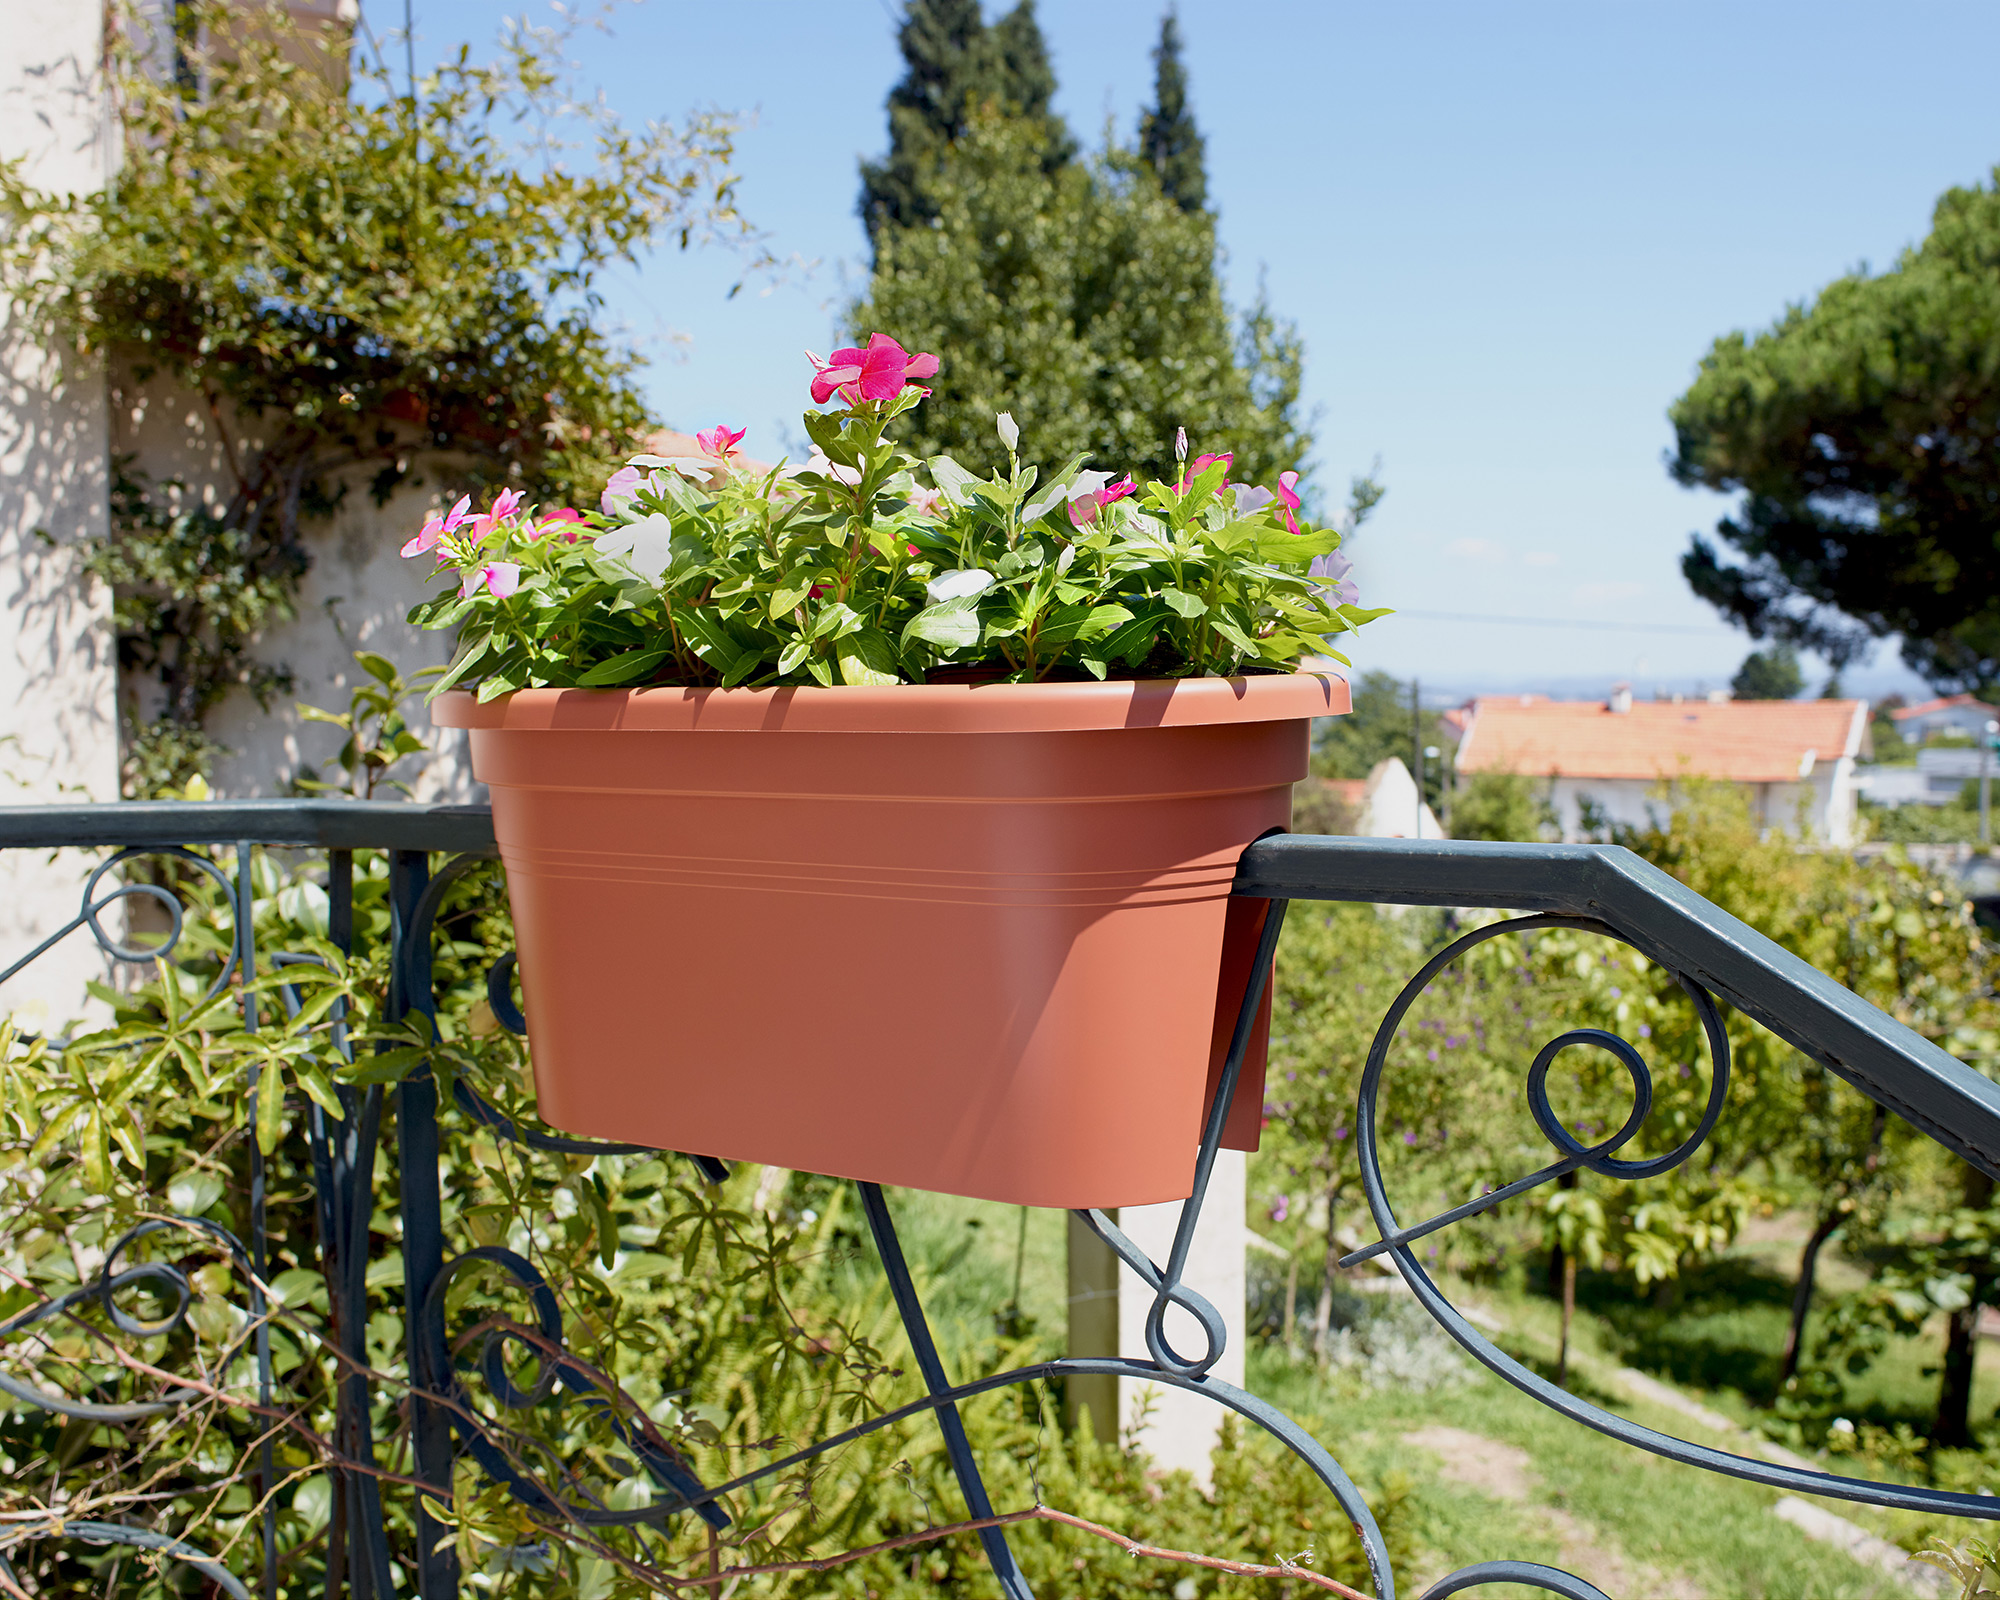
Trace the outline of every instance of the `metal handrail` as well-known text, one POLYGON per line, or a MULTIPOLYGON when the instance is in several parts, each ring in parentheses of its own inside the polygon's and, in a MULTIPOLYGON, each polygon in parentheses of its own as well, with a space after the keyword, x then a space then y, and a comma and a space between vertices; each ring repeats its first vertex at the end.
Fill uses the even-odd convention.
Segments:
POLYGON ((92 804, 0 807, 0 848, 48 848, 158 844, 248 844, 279 848, 376 849, 490 854, 495 847, 490 807, 331 799, 257 799, 220 801, 141 801, 92 804))
POLYGON ((2000 1179, 2000 1086, 1631 851, 1619 846, 1343 838, 1287 835, 1260 840, 1243 853, 1234 886, 1237 894, 1273 899, 1325 900, 1420 906, 1457 906, 1578 916, 1609 925, 1652 960, 1687 975, 1983 1171, 2000 1179))

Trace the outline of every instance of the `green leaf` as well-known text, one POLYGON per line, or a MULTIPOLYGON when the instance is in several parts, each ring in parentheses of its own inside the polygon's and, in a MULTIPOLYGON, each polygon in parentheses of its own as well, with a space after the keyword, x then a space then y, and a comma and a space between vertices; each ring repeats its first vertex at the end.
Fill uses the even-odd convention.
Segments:
POLYGON ((482 661, 493 642, 493 635, 488 633, 461 643, 458 652, 443 674, 435 682, 426 695, 427 703, 458 683, 482 661))
POLYGON ((802 578, 782 583, 771 595, 767 603, 768 614, 774 622, 788 619, 791 613, 809 597, 812 585, 810 578, 802 578))
POLYGON ((577 1186, 589 1203, 595 1219, 599 1248, 599 1259, 607 1272, 616 1264, 619 1247, 617 1226, 602 1180, 594 1172, 582 1176, 577 1186))
POLYGON ((267 1060, 261 1071, 257 1088, 256 1135, 259 1148, 267 1157, 275 1152, 284 1128, 285 1096, 283 1077, 277 1060, 267 1060))
POLYGON ((645 676, 659 666, 672 652, 667 649, 643 649, 628 651, 598 663, 577 678, 578 686, 589 687, 618 685, 645 676))
POLYGON ((840 637, 836 647, 836 656, 843 682, 851 686, 879 686, 902 682, 899 662, 894 647, 886 636, 871 627, 840 637))
POLYGON ((931 606, 917 613, 904 628, 902 637, 906 645, 913 640, 920 640, 944 650, 953 650, 972 647, 979 643, 981 633, 976 597, 966 596, 931 606))
POLYGON ((694 643, 697 654, 719 668, 725 668, 736 660, 742 648, 728 631, 711 607, 691 607, 677 613, 682 630, 694 643))
POLYGON ((206 1170, 196 1170, 179 1175, 169 1183, 167 1191, 168 1208, 176 1215, 201 1217, 223 1196, 224 1184, 221 1176, 206 1170))
POLYGON ((398 671, 394 663, 380 654, 368 651, 356 651, 353 658, 368 673, 386 686, 394 686, 398 676, 398 671))
POLYGON ((1206 602, 1175 587, 1164 587, 1160 596, 1173 611, 1186 618, 1198 618, 1207 613, 1209 608, 1206 602))

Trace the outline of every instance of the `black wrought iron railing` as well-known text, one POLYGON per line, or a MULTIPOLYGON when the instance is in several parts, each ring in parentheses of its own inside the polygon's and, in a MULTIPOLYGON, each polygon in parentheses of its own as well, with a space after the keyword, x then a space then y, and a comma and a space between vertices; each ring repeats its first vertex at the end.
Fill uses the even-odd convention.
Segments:
MULTIPOLYGON (((2000 1177, 2000 1087, 1627 851, 1607 846, 1518 845, 1282 836, 1261 840, 1243 854, 1234 891, 1272 904, 1169 1259, 1156 1264, 1101 1211, 1076 1214, 1138 1279, 1149 1302, 1146 1360, 1073 1357, 954 1382, 939 1354, 887 1206, 876 1185, 859 1185, 861 1207, 928 1394, 725 1482, 704 1484, 659 1436, 603 1392, 604 1375, 568 1353, 553 1295, 529 1261, 497 1244, 446 1256, 439 1181, 439 1083, 424 1069, 390 1086, 340 1083, 336 1109, 315 1104, 305 1127, 317 1248, 331 1291, 319 1342, 340 1370, 325 1464, 333 1482, 327 1593, 447 1600, 462 1581, 445 1519, 462 1457, 508 1489, 543 1524, 602 1528, 690 1516, 726 1526, 733 1496, 855 1439, 928 1412, 937 1421, 969 1514, 1003 1593, 1029 1595, 958 1415, 961 1401, 1030 1380, 1111 1374, 1201 1393, 1267 1430, 1310 1468, 1356 1529, 1380 1600, 1397 1593, 1388 1551, 1367 1503, 1331 1452, 1263 1399, 1211 1376, 1225 1340, 1224 1318, 1181 1279, 1287 905, 1294 900, 1490 908, 1522 914, 1466 933, 1417 972, 1379 1025, 1361 1085, 1356 1124, 1366 1195, 1381 1237, 1348 1260, 1385 1256, 1448 1335, 1491 1371, 1566 1418, 1671 1460, 1796 1492, 1993 1521, 2000 1499, 1836 1476, 1717 1450, 1646 1429, 1551 1384, 1495 1346, 1453 1307, 1412 1249, 1420 1239, 1581 1169, 1618 1181, 1656 1176, 1689 1159, 1726 1111, 1731 1051, 1720 1008, 1733 1005, 1985 1172, 2000 1177), (1631 1073, 1634 1109, 1617 1133, 1586 1147, 1551 1110, 1545 1086, 1550 1061, 1572 1036, 1551 1040, 1527 1071, 1530 1108, 1554 1158, 1538 1171, 1434 1217, 1408 1223, 1391 1209, 1378 1150, 1377 1096, 1391 1041, 1411 1003, 1446 965, 1478 942, 1553 926, 1620 940, 1666 968, 1692 1000, 1711 1053, 1709 1094, 1699 1124, 1677 1148, 1644 1160, 1621 1159, 1653 1100, 1650 1068, 1629 1042, 1593 1034, 1631 1073), (556 1492, 492 1441, 466 1400, 473 1382, 514 1407, 561 1395, 584 1408, 654 1484, 652 1503, 628 1508, 556 1492), (368 1335, 371 1238, 392 1231, 403 1287, 408 1470, 382 1467, 368 1335), (509 1276, 534 1314, 503 1332, 537 1369, 526 1390, 493 1333, 473 1358, 447 1337, 443 1299, 453 1278, 473 1266, 509 1276), (376 1214, 377 1146, 393 1134, 400 1216, 391 1231, 376 1214), (1165 1317, 1177 1305, 1202 1328, 1203 1348, 1190 1354, 1168 1342, 1165 1317), (392 1551, 384 1506, 403 1495, 414 1539, 392 1551)), ((255 853, 276 848, 324 853, 327 939, 353 945, 355 852, 384 852, 389 868, 390 1019, 432 1010, 434 924, 451 885, 490 865, 495 843, 485 809, 343 802, 263 801, 0 808, 0 848, 106 850, 70 923, 0 972, 4 982, 66 939, 93 939, 111 961, 139 966, 172 959, 185 930, 177 885, 197 877, 231 929, 214 984, 283 972, 292 952, 258 949, 250 907, 255 853), (106 920, 134 896, 162 909, 165 926, 148 944, 126 943, 106 920), (171 866, 162 883, 128 876, 146 861, 171 866)), ((64 1322, 89 1322, 93 1339, 164 1349, 190 1312, 188 1275, 168 1261, 127 1262, 139 1240, 173 1228, 200 1230, 241 1267, 250 1289, 235 1353, 253 1368, 254 1411, 277 1420, 262 1166, 253 1140, 247 1238, 235 1240, 211 1221, 156 1216, 102 1249, 93 1276, 0 1320, 0 1406, 60 1416, 84 1431, 165 1415, 207 1392, 166 1382, 153 1362, 131 1365, 133 1396, 62 1393, 8 1369, 7 1350, 64 1322), (148 1322, 126 1310, 135 1290, 164 1296, 172 1309, 148 1322)), ((0 1586, 18 1589, 13 1561, 38 1540, 121 1546, 184 1563, 229 1595, 276 1594, 282 1562, 268 1490, 277 1471, 274 1424, 262 1435, 261 1551, 227 1560, 173 1532, 18 1499, 0 1522, 0 1586)), ((636 1147, 561 1137, 501 1111, 460 1077, 450 1087, 458 1108, 496 1138, 576 1154, 636 1153, 636 1147)), ((1536 1563, 1495 1559, 1433 1584, 1430 1597, 1505 1580, 1580 1600, 1603 1598, 1589 1582, 1536 1563)), ((487 978, 493 1016, 517 1033, 524 1025, 509 993, 509 956, 487 978)), ((727 1174, 719 1162, 691 1157, 710 1181, 727 1174)))

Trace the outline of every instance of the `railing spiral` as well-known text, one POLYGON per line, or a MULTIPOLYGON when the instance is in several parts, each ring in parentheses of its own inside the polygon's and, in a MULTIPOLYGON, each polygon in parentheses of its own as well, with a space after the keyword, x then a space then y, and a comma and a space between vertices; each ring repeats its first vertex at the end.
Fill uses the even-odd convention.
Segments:
MULTIPOLYGON (((1734 1004, 1989 1173, 2000 1174, 2000 1089, 1626 852, 1603 847, 1493 846, 1276 836, 1244 852, 1234 892, 1271 902, 1200 1147, 1194 1183, 1165 1263, 1154 1262, 1102 1211, 1075 1213, 1133 1274, 1147 1295, 1146 1360, 1075 1357, 955 1380, 943 1367, 882 1189, 858 1184, 860 1204, 927 1393, 721 1483, 707 1484, 615 1383, 569 1350, 557 1296, 529 1258, 494 1244, 446 1256, 439 1179, 438 1085, 426 1068, 385 1086, 341 1083, 305 1120, 318 1250, 329 1291, 325 1322, 311 1327, 268 1292, 263 1161, 252 1138, 249 1241, 200 1218, 151 1218, 114 1241, 90 1281, 0 1321, 0 1344, 62 1322, 96 1337, 170 1342, 187 1320, 193 1290, 183 1263, 132 1260, 133 1246, 174 1236, 221 1256, 243 1281, 244 1322, 195 1380, 125 1404, 76 1397, 0 1373, 7 1402, 83 1422, 129 1423, 171 1414, 212 1388, 248 1350, 260 1414, 273 1413, 273 1327, 296 1328, 336 1361, 329 1591, 378 1600, 405 1591, 385 1532, 384 1492, 408 1493, 418 1540, 409 1560, 421 1600, 455 1597, 461 1578, 443 1519, 462 1455, 537 1515, 584 1529, 656 1524, 689 1513, 718 1531, 732 1523, 731 1497, 865 1436, 925 1414, 935 1416, 972 1521, 995 1516, 958 1407, 997 1388, 1067 1377, 1113 1374, 1202 1395, 1260 1427, 1309 1467, 1356 1531, 1379 1600, 1394 1600, 1396 1581, 1382 1533, 1352 1478, 1315 1438, 1264 1400, 1211 1376, 1228 1338, 1225 1316, 1184 1281, 1191 1244, 1288 905, 1293 899, 1478 906, 1523 914, 1467 932, 1423 965, 1384 1016, 1368 1056, 1356 1112, 1364 1189, 1380 1236, 1342 1264, 1388 1256, 1427 1313, 1482 1365, 1565 1418, 1670 1460, 1792 1491, 1963 1517, 2000 1519, 2000 1499, 1856 1480, 1732 1455, 1634 1425, 1555 1387, 1494 1346, 1453 1307, 1415 1257, 1415 1243, 1581 1169, 1621 1182, 1656 1176, 1687 1160, 1712 1133, 1727 1101, 1731 1057, 1720 1005, 1734 1004), (1636 1161, 1619 1154, 1641 1134, 1653 1102, 1652 1069, 1631 1042, 1603 1029, 1572 1029, 1543 1044, 1523 1074, 1528 1108, 1554 1159, 1481 1197, 1410 1224, 1397 1218, 1384 1184, 1376 1121, 1392 1041, 1412 1004, 1447 966, 1486 941, 1554 927, 1623 941, 1665 967, 1691 999, 1710 1053, 1709 1089, 1697 1127, 1671 1150, 1636 1161), (386 1122, 393 1122, 398 1165, 410 1471, 382 1470, 366 1335, 375 1165, 386 1122), (509 1437, 504 1416, 560 1403, 577 1407, 642 1468, 654 1491, 644 1506, 609 1505, 560 1459, 509 1437), (1631 1109, 1614 1133, 1586 1145, 1556 1115, 1545 1085, 1559 1054, 1577 1046, 1608 1052, 1630 1077, 1631 1109), (526 1311, 453 1334, 448 1290, 474 1276, 500 1285, 526 1311), (1165 1318, 1175 1306, 1193 1319, 1203 1342, 1191 1353, 1169 1342, 1165 1318), (142 1318, 127 1308, 135 1292, 164 1300, 164 1314, 142 1318)), ((490 818, 480 809, 319 802, 0 808, 0 848, 109 847, 85 882, 77 916, 0 974, 1 982, 78 933, 121 965, 169 961, 184 939, 188 908, 170 883, 105 883, 119 866, 147 857, 200 880, 230 925, 205 997, 243 985, 245 1029, 256 1030, 259 969, 274 975, 287 1017, 298 1017, 314 953, 258 950, 252 912, 252 856, 265 847, 325 852, 328 944, 353 952, 355 850, 386 851, 391 925, 389 1019, 435 1015, 432 942, 451 888, 495 867, 490 818), (121 943, 103 917, 127 899, 156 905, 167 923, 153 945, 121 943), (234 848, 233 875, 200 847, 234 848)), ((0 1578, 16 1587, 9 1553, 46 1538, 123 1545, 186 1564, 232 1597, 276 1593, 277 1550, 267 1492, 259 1580, 250 1585, 209 1552, 156 1530, 54 1515, 0 1524, 0 1578)), ((647 1147, 567 1137, 527 1124, 457 1079, 450 1089, 456 1107, 495 1138, 564 1155, 654 1154, 647 1147)), ((1490 1560, 1433 1583, 1430 1600, 1502 1580, 1579 1600, 1604 1600, 1588 1581, 1535 1563, 1490 1560)), ((500 1027, 523 1033, 510 953, 484 971, 486 1001, 500 1027)), ((1024 1600, 1031 1591, 1001 1527, 979 1533, 1002 1593, 1024 1600)), ((270 1429, 258 1444, 266 1490, 276 1480, 270 1429)), ((725 1179, 726 1163, 688 1152, 705 1181, 725 1179)), ((337 1049, 351 1060, 344 1012, 329 1018, 337 1049)))

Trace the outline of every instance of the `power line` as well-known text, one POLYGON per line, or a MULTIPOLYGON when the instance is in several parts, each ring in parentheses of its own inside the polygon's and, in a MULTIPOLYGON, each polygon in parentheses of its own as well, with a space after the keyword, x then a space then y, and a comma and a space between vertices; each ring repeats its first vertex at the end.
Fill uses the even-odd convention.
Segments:
POLYGON ((1559 628, 1720 636, 1734 631, 1721 627, 1567 618, 1530 617, 1399 609, 1394 615, 1413 619, 1461 623, 1484 623, 1559 628))

